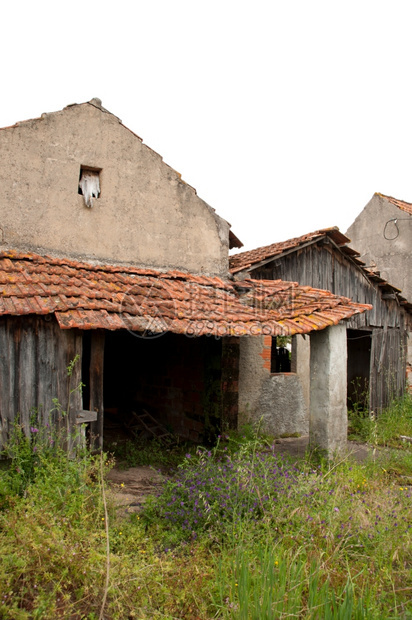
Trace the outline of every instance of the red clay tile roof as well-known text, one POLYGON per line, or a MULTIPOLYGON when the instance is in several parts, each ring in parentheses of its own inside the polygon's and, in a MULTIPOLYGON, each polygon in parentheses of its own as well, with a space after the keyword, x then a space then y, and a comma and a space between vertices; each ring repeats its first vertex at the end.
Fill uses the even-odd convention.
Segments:
POLYGON ((195 335, 235 336, 264 334, 273 335, 303 333, 322 329, 371 308, 331 293, 289 282, 253 280, 232 283, 215 277, 198 276, 176 271, 164 272, 123 266, 97 265, 14 251, 0 252, 0 315, 55 314, 61 328, 98 329, 160 332, 169 331, 180 334, 195 335))
POLYGON ((377 195, 383 198, 392 204, 409 214, 412 215, 412 204, 404 201, 393 198, 394 197, 384 195, 380 193, 377 193, 377 195))
MULTIPOLYGON (((343 246, 351 240, 341 233, 336 226, 331 228, 323 229, 295 238, 265 246, 249 251, 244 252, 233 255, 229 258, 230 271, 234 273, 257 266, 258 263, 284 253, 290 250, 294 250, 301 246, 311 243, 323 237, 327 236, 333 240, 338 246, 343 246)), ((352 249, 348 248, 353 256, 359 256, 359 253, 352 249)))

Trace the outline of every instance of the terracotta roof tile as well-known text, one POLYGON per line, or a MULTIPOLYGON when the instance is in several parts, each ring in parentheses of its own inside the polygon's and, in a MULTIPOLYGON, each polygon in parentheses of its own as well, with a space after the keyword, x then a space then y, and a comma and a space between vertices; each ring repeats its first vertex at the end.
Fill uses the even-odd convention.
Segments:
POLYGON ((399 200, 390 196, 387 196, 380 193, 377 193, 377 195, 383 198, 395 206, 399 208, 404 211, 410 215, 412 215, 412 204, 401 200, 399 200))
POLYGON ((249 251, 243 252, 230 256, 229 260, 230 270, 233 274, 254 266, 261 262, 281 254, 290 250, 293 250, 326 236, 330 238, 339 246, 345 245, 351 240, 341 233, 336 226, 331 228, 323 229, 295 238, 265 246, 249 251))
POLYGON ((234 283, 220 279, 174 271, 166 273, 134 268, 129 266, 97 265, 33 254, 7 251, 0 253, 0 315, 55 314, 61 328, 100 329, 112 330, 121 329, 156 332, 170 331, 178 334, 226 336, 230 335, 287 334, 304 333, 324 328, 354 314, 368 310, 370 306, 354 303, 346 298, 291 282, 254 280, 249 279, 234 283))

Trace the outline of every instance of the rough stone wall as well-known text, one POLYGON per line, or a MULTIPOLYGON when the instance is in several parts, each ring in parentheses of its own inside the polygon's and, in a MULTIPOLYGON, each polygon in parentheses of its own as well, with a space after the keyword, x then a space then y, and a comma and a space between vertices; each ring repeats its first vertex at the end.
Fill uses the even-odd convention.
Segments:
POLYGON ((283 436, 298 433, 302 435, 307 435, 309 430, 309 424, 306 406, 303 394, 302 385, 299 376, 293 373, 286 373, 282 374, 273 374, 264 382, 259 403, 259 410, 264 431, 275 436, 283 436))
POLYGON ((240 339, 239 382, 239 424, 248 422, 260 424, 263 431, 276 436, 295 434, 293 433, 308 434, 308 411, 300 378, 296 373, 287 373, 271 374, 270 369, 271 349, 272 339, 270 335, 262 337, 245 337, 240 339))
POLYGON ((100 107, 98 100, 72 107, 0 130, 0 243, 3 248, 18 248, 83 259, 134 264, 151 267, 181 269, 196 273, 227 275, 228 267, 228 247, 229 225, 196 195, 196 191, 182 180, 177 172, 163 162, 161 156, 143 144, 141 139, 120 123, 119 119, 100 107), (78 193, 81 167, 98 171, 101 196, 92 200, 92 208, 86 206, 84 197, 78 193))
POLYGON ((244 337, 240 338, 239 347, 239 425, 258 420, 259 412, 259 402, 264 383, 270 376, 270 349, 271 337, 244 337))

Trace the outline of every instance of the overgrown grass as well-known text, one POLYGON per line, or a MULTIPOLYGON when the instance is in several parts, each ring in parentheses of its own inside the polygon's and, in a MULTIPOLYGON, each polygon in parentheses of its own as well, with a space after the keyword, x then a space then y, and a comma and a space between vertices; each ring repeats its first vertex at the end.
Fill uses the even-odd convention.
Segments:
MULTIPOLYGON (((22 477, 17 452, 9 470, 1 472, 0 551, 0 617, 14 619, 117 619, 256 620, 278 618, 344 619, 359 618, 412 618, 412 575, 411 518, 412 446, 385 450, 361 464, 351 460, 311 462, 310 458, 296 463, 276 455, 268 438, 263 439, 249 431, 223 438, 215 448, 188 452, 175 475, 138 515, 125 516, 109 501, 105 511, 101 469, 108 470, 112 463, 82 452, 75 461, 63 450, 43 451, 39 431, 30 435, 20 453, 32 461, 22 477), (107 541, 110 547, 109 565, 106 550, 107 541), (102 600, 108 594, 102 617, 102 600)), ((395 431, 407 435, 408 414, 395 431)), ((382 434, 380 417, 375 424, 382 434)))
POLYGON ((310 566, 304 551, 282 552, 279 560, 280 547, 256 544, 252 550, 243 547, 237 549, 230 566, 231 582, 227 578, 227 567, 220 561, 218 567, 218 578, 219 588, 217 604, 223 618, 231 618, 265 620, 290 617, 307 618, 366 618, 368 602, 359 596, 355 602, 354 588, 350 578, 342 585, 333 588, 321 564, 314 559, 310 566))
POLYGON ((395 402, 389 407, 376 416, 374 414, 370 415, 368 411, 357 408, 349 412, 349 419, 351 438, 370 443, 377 446, 388 447, 408 448, 408 443, 403 440, 402 436, 412 437, 412 396, 408 393, 401 399, 395 402))
POLYGON ((194 452, 193 445, 183 442, 176 442, 166 445, 156 438, 147 438, 141 439, 137 437, 133 439, 120 440, 112 442, 106 446, 107 451, 113 455, 120 468, 127 468, 139 466, 149 466, 160 467, 164 469, 176 469, 181 462, 184 455, 190 451, 194 452))

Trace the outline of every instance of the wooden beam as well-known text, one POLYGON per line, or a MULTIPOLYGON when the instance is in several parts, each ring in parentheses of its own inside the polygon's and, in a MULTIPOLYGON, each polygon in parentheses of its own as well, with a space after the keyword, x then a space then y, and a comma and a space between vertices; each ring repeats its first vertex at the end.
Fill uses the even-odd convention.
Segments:
POLYGON ((103 391, 104 361, 104 353, 105 335, 103 331, 96 331, 91 332, 91 342, 90 365, 89 377, 90 381, 90 403, 89 407, 91 411, 97 412, 97 418, 95 422, 91 422, 91 442, 92 446, 98 449, 103 449, 103 424, 104 414, 103 391))
POLYGON ((84 424, 97 421, 97 411, 81 410, 76 412, 76 424, 84 424))

